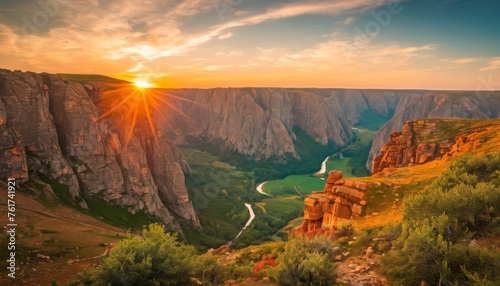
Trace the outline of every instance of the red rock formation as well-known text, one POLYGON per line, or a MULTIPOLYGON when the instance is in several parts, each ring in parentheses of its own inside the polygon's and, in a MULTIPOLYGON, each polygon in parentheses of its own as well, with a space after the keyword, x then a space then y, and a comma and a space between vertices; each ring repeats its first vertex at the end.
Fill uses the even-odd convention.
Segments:
POLYGON ((387 139, 391 133, 402 129, 405 123, 410 120, 417 120, 423 118, 474 118, 483 119, 500 117, 500 91, 430 91, 420 96, 404 96, 399 100, 392 119, 385 124, 377 133, 373 141, 366 167, 369 169, 374 165, 372 163, 375 156, 379 154, 381 149, 387 141, 387 139))
POLYGON ((342 172, 336 170, 330 172, 323 192, 313 193, 305 199, 304 206, 304 223, 291 232, 295 234, 299 232, 308 236, 333 234, 333 231, 343 224, 364 214, 367 203, 363 199, 368 187, 366 183, 343 178, 342 172))
POLYGON ((402 132, 394 132, 390 134, 390 140, 381 148, 381 153, 374 158, 372 166, 372 175, 376 175, 392 168, 396 168, 415 165, 424 164, 430 161, 444 159, 455 156, 461 153, 473 151, 480 145, 480 141, 477 137, 477 132, 473 131, 464 131, 460 136, 455 136, 456 132, 461 132, 458 130, 455 132, 443 131, 443 126, 447 125, 446 129, 453 125, 453 123, 446 123, 451 120, 437 119, 423 119, 416 121, 408 121, 404 124, 402 132))

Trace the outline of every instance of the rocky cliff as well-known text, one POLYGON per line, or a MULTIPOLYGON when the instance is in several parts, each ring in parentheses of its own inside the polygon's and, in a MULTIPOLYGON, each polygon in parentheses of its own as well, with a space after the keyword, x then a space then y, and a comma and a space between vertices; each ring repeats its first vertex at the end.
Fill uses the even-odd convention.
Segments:
POLYGON ((487 138, 479 133, 487 128, 477 125, 478 121, 485 124, 491 123, 490 127, 498 124, 497 120, 470 120, 428 118, 412 121, 408 121, 404 124, 401 132, 394 132, 389 135, 390 139, 381 149, 381 153, 374 157, 372 168, 372 175, 376 176, 389 171, 393 168, 418 165, 424 164, 431 161, 451 158, 458 155, 476 151, 487 138))
POLYGON ((402 130, 403 126, 406 121, 432 117, 465 118, 496 118, 500 117, 500 92, 456 91, 436 91, 434 92, 428 92, 422 96, 404 96, 398 103, 393 118, 384 125, 377 133, 374 139, 368 160, 366 166, 370 170, 372 166, 372 161, 379 152, 391 133, 402 130))
POLYGON ((293 128, 298 126, 317 142, 324 145, 330 143, 340 146, 347 144, 352 136, 352 127, 364 112, 369 111, 384 116, 390 115, 403 97, 420 97, 423 93, 417 91, 322 89, 244 88, 218 88, 205 90, 195 89, 166 90, 168 103, 164 108, 162 121, 166 129, 174 133, 176 142, 182 144, 189 138, 203 138, 208 142, 216 143, 221 149, 234 151, 253 159, 282 158, 286 155, 299 158, 295 143, 297 135, 293 128))
POLYGON ((50 183, 59 187, 57 194, 78 203, 81 207, 86 208, 88 199, 103 199, 109 203, 118 205, 133 213, 144 212, 159 219, 171 229, 181 231, 177 218, 184 219, 199 228, 199 223, 185 187, 183 169, 186 167, 180 152, 161 135, 155 138, 149 128, 142 123, 145 119, 138 115, 136 127, 129 135, 129 127, 121 123, 131 107, 124 104, 109 116, 99 120, 100 115, 119 103, 127 94, 120 93, 100 104, 106 86, 98 83, 86 84, 66 80, 56 75, 0 70, 0 178, 15 177, 25 182, 34 177, 39 177, 50 183))
POLYGON ((347 179, 343 179, 343 175, 341 171, 334 170, 330 172, 323 192, 317 192, 310 195, 304 200, 304 220, 303 224, 292 231, 293 234, 301 233, 308 236, 323 235, 330 235, 344 223, 357 218, 365 214, 367 203, 363 198, 368 189, 368 184, 364 182, 347 179))

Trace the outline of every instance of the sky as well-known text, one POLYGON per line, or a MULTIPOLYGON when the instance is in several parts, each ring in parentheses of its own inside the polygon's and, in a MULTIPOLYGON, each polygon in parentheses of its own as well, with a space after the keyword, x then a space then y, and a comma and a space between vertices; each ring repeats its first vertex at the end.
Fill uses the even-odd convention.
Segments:
POLYGON ((216 87, 304 87, 495 90, 500 88, 500 1, 496 0, 222 0, 142 0, 95 0, 81 1, 59 0, 0 0, 0 68, 28 71, 56 73, 101 74, 128 80, 146 80, 160 87, 178 88, 183 87, 211 88, 216 87))

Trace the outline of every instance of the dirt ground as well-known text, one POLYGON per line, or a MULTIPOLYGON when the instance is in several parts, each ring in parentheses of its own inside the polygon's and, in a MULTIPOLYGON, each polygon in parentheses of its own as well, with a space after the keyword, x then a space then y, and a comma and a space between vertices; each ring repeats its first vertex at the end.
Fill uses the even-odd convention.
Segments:
POLYGON ((51 285, 51 281, 56 281, 62 286, 76 278, 78 273, 92 264, 97 262, 99 258, 88 259, 92 257, 97 257, 104 252, 109 244, 117 242, 126 235, 126 230, 108 225, 96 219, 61 204, 56 204, 49 207, 41 204, 28 195, 17 190, 15 198, 16 208, 15 212, 16 234, 16 268, 15 279, 9 278, 6 270, 7 264, 6 260, 10 252, 7 248, 8 244, 7 227, 8 220, 7 213, 7 193, 2 190, 6 187, 1 185, 2 191, 0 195, 0 221, 3 228, 0 238, 0 285, 51 285))

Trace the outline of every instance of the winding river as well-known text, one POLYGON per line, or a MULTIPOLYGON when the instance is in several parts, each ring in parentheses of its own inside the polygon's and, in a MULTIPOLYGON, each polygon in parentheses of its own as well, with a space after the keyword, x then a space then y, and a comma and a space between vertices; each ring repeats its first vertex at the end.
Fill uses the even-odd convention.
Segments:
POLYGON ((266 182, 268 181, 264 182, 260 184, 256 187, 257 192, 262 193, 260 194, 266 195, 270 197, 272 197, 272 196, 264 192, 262 188, 263 188, 264 184, 268 183, 266 182))
POLYGON ((245 203, 245 205, 248 209, 250 214, 250 217, 245 225, 237 235, 228 245, 231 245, 233 241, 237 239, 243 232, 251 223, 254 220, 255 216, 254 212, 251 206, 251 204, 245 203))

